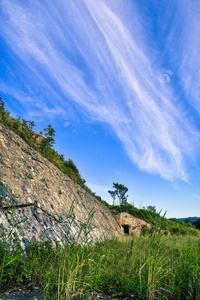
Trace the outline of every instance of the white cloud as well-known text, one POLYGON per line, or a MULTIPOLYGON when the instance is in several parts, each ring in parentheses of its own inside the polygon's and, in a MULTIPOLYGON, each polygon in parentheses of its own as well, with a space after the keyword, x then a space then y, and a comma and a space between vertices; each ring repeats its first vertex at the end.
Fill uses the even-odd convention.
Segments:
MULTIPOLYGON (((14 3, 10 0, 2 1, 2 7, 6 13, 7 23, 3 18, 1 24, 1 34, 8 45, 18 58, 25 69, 30 71, 32 78, 38 78, 38 85, 41 81, 49 91, 54 93, 54 97, 49 97, 47 101, 38 99, 35 104, 39 105, 43 112, 65 115, 69 102, 75 104, 88 119, 109 124, 124 146, 131 159, 141 169, 151 173, 159 174, 164 178, 171 180, 175 178, 180 178, 187 181, 186 161, 188 156, 192 156, 195 152, 199 145, 198 141, 199 135, 196 130, 190 123, 187 116, 178 104, 170 87, 171 70, 166 71, 163 79, 163 71, 144 43, 141 29, 138 25, 130 32, 126 23, 122 22, 119 10, 112 10, 112 1, 108 4, 107 0, 61 1, 55 4, 45 1, 27 5, 17 1, 14 3)), ((136 10, 132 7, 133 18, 139 19, 136 10)), ((115 0, 115 7, 122 4, 122 0, 115 0)), ((190 81, 186 77, 185 82, 190 81)), ((130 18, 128 22, 130 27, 130 18)))
POLYGON ((168 40, 167 45, 169 49, 171 62, 174 67, 179 78, 181 87, 185 94, 187 100, 200 114, 200 88, 199 84, 200 78, 200 59, 199 55, 200 47, 199 31, 200 25, 200 20, 199 16, 200 12, 200 2, 193 0, 187 0, 183 1, 179 0, 176 3, 176 7, 174 17, 171 21, 170 28, 170 32, 168 40))
POLYGON ((164 79, 169 83, 171 81, 171 77, 173 73, 172 70, 166 70, 164 74, 163 75, 164 79))
POLYGON ((64 123, 64 127, 68 127, 70 124, 71 123, 67 121, 64 123))
POLYGON ((87 184, 91 190, 95 191, 97 194, 100 193, 105 193, 103 192, 107 193, 109 189, 108 187, 104 186, 97 185, 89 182, 87 182, 87 184))

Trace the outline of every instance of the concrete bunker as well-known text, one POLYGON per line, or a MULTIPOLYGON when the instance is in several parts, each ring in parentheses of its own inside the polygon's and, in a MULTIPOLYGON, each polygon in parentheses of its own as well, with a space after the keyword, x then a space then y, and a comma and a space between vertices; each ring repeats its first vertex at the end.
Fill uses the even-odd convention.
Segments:
POLYGON ((119 226, 120 225, 124 232, 124 234, 133 235, 137 235, 138 237, 141 233, 143 225, 147 225, 148 228, 152 227, 146 222, 145 221, 133 216, 126 212, 121 212, 116 214, 116 218, 118 222, 119 226))

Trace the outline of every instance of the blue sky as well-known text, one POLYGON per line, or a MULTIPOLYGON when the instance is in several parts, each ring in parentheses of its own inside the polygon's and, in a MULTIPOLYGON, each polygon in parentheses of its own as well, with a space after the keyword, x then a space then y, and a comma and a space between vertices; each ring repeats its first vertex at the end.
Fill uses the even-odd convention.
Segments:
POLYGON ((56 150, 75 162, 90 188, 108 202, 113 202, 107 191, 112 188, 112 182, 120 182, 129 188, 129 202, 138 207, 154 205, 160 210, 167 211, 167 217, 200 216, 200 66, 200 41, 199 37, 200 25, 200 3, 196 0, 143 0, 68 0, 48 1, 0 0, 0 92, 8 109, 15 115, 19 115, 23 118, 35 120, 38 132, 50 123, 56 130, 56 150))

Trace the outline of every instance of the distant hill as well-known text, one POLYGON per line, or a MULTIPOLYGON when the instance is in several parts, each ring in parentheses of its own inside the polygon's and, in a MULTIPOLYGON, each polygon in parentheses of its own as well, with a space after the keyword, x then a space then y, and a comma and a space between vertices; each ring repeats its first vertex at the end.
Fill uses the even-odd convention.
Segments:
POLYGON ((177 218, 178 221, 182 221, 184 222, 187 220, 185 219, 190 219, 192 221, 197 221, 200 217, 189 217, 187 218, 177 218))

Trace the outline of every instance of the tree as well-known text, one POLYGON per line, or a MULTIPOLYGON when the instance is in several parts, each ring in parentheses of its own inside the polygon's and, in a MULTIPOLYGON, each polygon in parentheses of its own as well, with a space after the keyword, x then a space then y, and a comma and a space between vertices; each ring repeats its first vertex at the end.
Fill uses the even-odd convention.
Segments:
POLYGON ((2 121, 5 121, 6 115, 7 110, 6 112, 5 110, 5 105, 3 100, 0 94, 0 115, 2 119, 2 121))
POLYGON ((53 146, 54 143, 55 145, 55 138, 54 140, 55 135, 55 131, 52 126, 53 125, 49 124, 48 127, 43 129, 45 133, 46 139, 45 138, 47 145, 48 143, 48 145, 51 149, 53 146))
POLYGON ((117 198, 120 206, 124 206, 127 201, 128 195, 125 194, 128 192, 128 188, 122 184, 117 183, 113 183, 113 185, 114 191, 110 191, 109 189, 108 194, 109 192, 113 199, 113 206, 115 203, 116 198, 117 198))
POLYGON ((194 220, 194 224, 196 228, 200 230, 200 218, 198 218, 195 222, 194 220))
POLYGON ((156 213, 156 207, 151 205, 148 205, 146 208, 146 209, 156 213))
POLYGON ((5 107, 4 109, 4 102, 0 94, 0 111, 4 111, 5 107))
POLYGON ((27 123, 28 123, 28 128, 31 130, 33 130, 33 127, 37 126, 36 125, 34 121, 29 120, 27 123))
POLYGON ((49 124, 48 127, 43 129, 45 133, 46 138, 42 140, 41 147, 42 152, 47 151, 47 149, 52 148, 55 143, 55 138, 54 140, 55 134, 55 130, 53 129, 51 124, 49 124))
POLYGON ((14 129, 17 130, 18 130, 21 125, 21 117, 19 116, 18 115, 16 119, 14 119, 13 124, 14 129))
POLYGON ((29 128, 28 127, 27 123, 29 122, 24 119, 22 119, 22 124, 25 128, 29 128))
POLYGON ((63 161, 65 161, 64 156, 63 154, 60 154, 60 157, 61 161, 65 162, 63 161))

